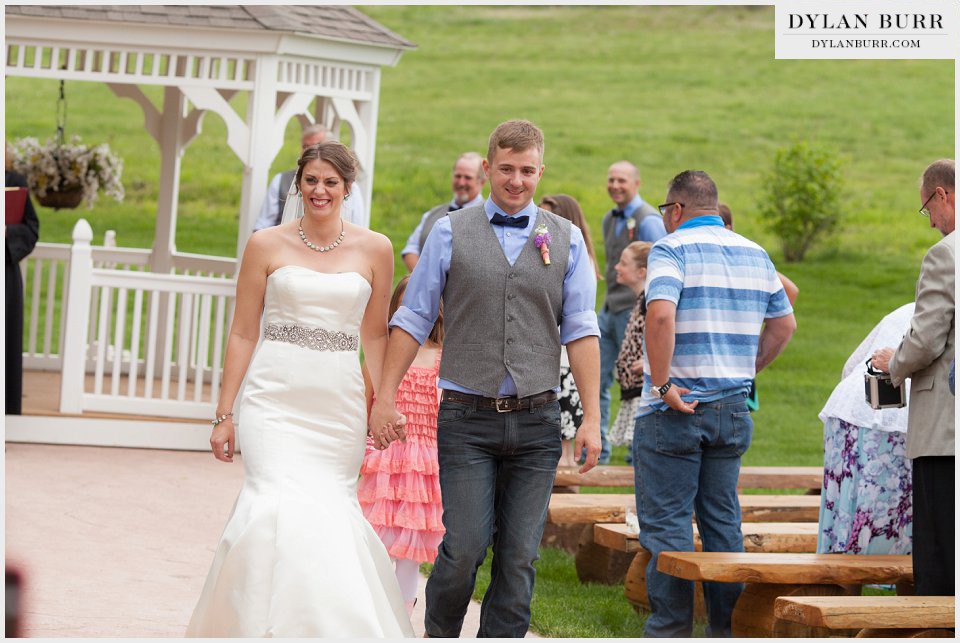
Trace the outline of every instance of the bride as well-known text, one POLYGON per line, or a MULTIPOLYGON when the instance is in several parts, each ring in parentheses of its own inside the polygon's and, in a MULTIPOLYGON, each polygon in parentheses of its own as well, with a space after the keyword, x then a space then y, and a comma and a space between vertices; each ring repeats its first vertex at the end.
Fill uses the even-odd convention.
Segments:
POLYGON ((356 483, 365 448, 366 409, 358 349, 361 343, 376 391, 387 341, 387 314, 394 269, 392 245, 386 236, 341 220, 340 210, 353 185, 358 165, 353 152, 338 142, 326 142, 304 149, 294 184, 302 195, 304 217, 253 234, 245 249, 238 278, 235 313, 227 345, 221 390, 210 442, 216 459, 232 463, 236 437, 241 438, 245 478, 186 633, 190 637, 399 637, 414 635, 388 554, 357 503, 356 483), (243 394, 234 406, 245 375, 243 394), (236 408, 239 433, 231 413, 236 408))

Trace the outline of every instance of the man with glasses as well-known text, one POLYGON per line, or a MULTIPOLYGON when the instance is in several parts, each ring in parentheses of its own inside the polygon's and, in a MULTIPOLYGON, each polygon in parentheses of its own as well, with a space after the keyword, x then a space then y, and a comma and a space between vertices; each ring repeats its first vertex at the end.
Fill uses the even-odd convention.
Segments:
MULTIPOLYGON (((657 571, 658 555, 664 551, 694 551, 691 515, 695 513, 704 551, 741 552, 743 548, 737 487, 741 457, 750 444, 753 426, 746 400, 752 379, 786 347, 796 327, 793 311, 768 254, 755 243, 725 228, 719 215, 717 186, 704 171, 682 171, 671 181, 665 203, 659 206, 668 235, 652 246, 647 267, 644 385, 634 433, 633 448, 640 544, 652 554, 646 572, 651 615, 644 626, 646 637, 691 637, 695 584, 657 571)), ((731 636, 731 612, 742 589, 741 584, 703 583, 709 619, 708 636, 731 636)))
POLYGON ((610 389, 613 383, 615 366, 631 311, 636 301, 634 293, 627 287, 617 282, 614 266, 618 263, 622 251, 633 241, 655 242, 667 234, 663 224, 655 209, 644 201, 639 195, 640 177, 638 170, 632 163, 624 160, 614 163, 608 170, 607 192, 614 203, 614 208, 607 212, 602 219, 602 229, 606 260, 605 279, 606 293, 603 305, 598 317, 601 335, 600 341, 601 363, 600 400, 602 449, 600 459, 600 464, 608 464, 611 456, 611 446, 607 438, 611 400, 610 389))
POLYGON ((913 514, 913 566, 916 595, 954 595, 955 591, 955 403, 949 386, 951 366, 955 357, 955 160, 943 159, 932 163, 924 172, 920 188, 921 207, 919 211, 944 237, 925 254, 916 290, 916 304, 909 330, 897 348, 878 349, 871 358, 874 368, 891 373, 893 385, 898 386, 908 377, 912 382, 908 407, 907 457, 912 458, 913 514))

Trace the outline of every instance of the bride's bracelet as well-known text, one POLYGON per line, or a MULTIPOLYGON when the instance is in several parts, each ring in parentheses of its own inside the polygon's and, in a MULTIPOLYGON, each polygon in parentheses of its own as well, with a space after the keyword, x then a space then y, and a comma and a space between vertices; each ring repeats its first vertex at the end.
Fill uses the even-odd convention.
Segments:
POLYGON ((211 421, 214 428, 229 418, 232 418, 234 412, 230 412, 221 415, 217 417, 211 421))

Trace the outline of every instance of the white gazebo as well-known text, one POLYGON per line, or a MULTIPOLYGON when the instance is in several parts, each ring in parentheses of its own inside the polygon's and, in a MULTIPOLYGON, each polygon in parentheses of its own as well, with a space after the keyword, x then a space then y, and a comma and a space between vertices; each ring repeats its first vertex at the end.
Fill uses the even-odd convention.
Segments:
POLYGON ((219 383, 223 347, 231 316, 236 259, 181 253, 176 250, 177 207, 181 158, 200 131, 205 113, 212 110, 226 123, 228 145, 244 164, 236 257, 241 255, 266 192, 269 169, 282 146, 286 125, 295 117, 303 124, 321 123, 336 133, 346 128, 363 170, 358 182, 368 208, 371 204, 381 66, 394 66, 411 43, 349 6, 206 5, 14 6, 5 6, 6 76, 105 82, 116 96, 135 101, 143 110, 146 129, 159 145, 161 164, 155 236, 152 249, 95 247, 87 221, 77 222, 73 245, 41 243, 25 262, 27 351, 23 354, 28 375, 58 376, 56 402, 41 399, 25 380, 25 416, 7 416, 7 439, 183 448, 203 445, 208 433, 195 422, 211 416, 219 383), (162 105, 155 105, 140 88, 149 85, 164 87, 162 105), (246 117, 241 119, 229 101, 238 93, 246 93, 246 117), (62 316, 54 311, 62 301, 62 316))

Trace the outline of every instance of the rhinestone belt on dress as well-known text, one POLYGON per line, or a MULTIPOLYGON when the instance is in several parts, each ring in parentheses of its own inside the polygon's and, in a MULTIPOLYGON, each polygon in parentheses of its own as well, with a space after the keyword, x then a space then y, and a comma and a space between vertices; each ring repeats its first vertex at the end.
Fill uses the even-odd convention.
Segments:
POLYGON ((268 323, 265 329, 264 339, 289 343, 313 350, 322 351, 357 351, 359 346, 359 339, 357 335, 353 335, 338 331, 333 332, 320 328, 301 326, 290 324, 268 323))

